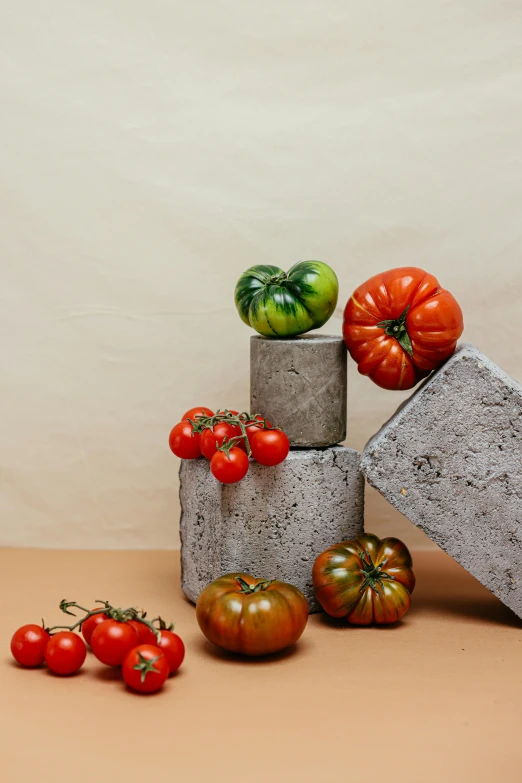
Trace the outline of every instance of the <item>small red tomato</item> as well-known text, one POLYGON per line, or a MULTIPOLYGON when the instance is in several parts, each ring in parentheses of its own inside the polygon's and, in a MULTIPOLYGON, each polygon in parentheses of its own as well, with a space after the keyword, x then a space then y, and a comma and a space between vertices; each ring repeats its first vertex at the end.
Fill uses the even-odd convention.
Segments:
POLYGON ((179 636, 172 631, 162 630, 157 645, 166 656, 169 667, 170 674, 175 673, 179 668, 184 660, 185 652, 185 647, 183 642, 179 636))
POLYGON ((69 631, 61 631, 52 635, 47 645, 45 652, 45 661, 49 669, 54 673, 60 675, 69 675, 78 671, 84 663, 86 656, 86 646, 84 641, 79 635, 69 631))
POLYGON ((190 409, 183 415, 182 420, 190 419, 194 421, 199 417, 211 417, 215 414, 208 408, 201 406, 199 407, 195 407, 190 409))
MULTIPOLYGON (((102 623, 108 619, 105 614, 100 612, 99 614, 93 615, 83 622, 81 627, 81 631, 84 639, 86 643, 90 645, 92 634, 94 630, 98 625, 102 623)), ((100 607, 96 607, 95 609, 100 609, 100 607)))
POLYGON ((210 462, 210 469, 215 478, 225 484, 229 484, 237 482, 245 477, 249 468, 249 459, 245 451, 238 447, 233 447, 228 454, 222 451, 216 451, 210 462))
POLYGON ((230 439, 241 435, 241 430, 239 426, 229 424, 225 422, 218 422, 212 429, 208 428, 203 431, 200 442, 202 454, 210 461, 216 452, 218 447, 222 445, 225 438, 229 441, 230 439))
POLYGON ((138 640, 138 644, 144 644, 157 645, 157 637, 149 627, 143 623, 137 620, 131 620, 127 623, 134 628, 137 634, 138 640))
POLYGON ((127 652, 138 644, 138 636, 135 628, 131 626, 129 622, 121 622, 110 619, 95 628, 91 637, 91 648, 96 657, 103 663, 113 666, 117 666, 121 664, 127 652))
POLYGON ((44 660, 46 647, 51 637, 47 631, 41 626, 34 624, 28 624, 19 628, 14 634, 11 640, 11 651, 13 656, 18 663, 25 667, 33 667, 41 665, 44 660))
POLYGON ((189 421, 184 420, 175 425, 170 434, 169 439, 169 445, 173 453, 178 457, 185 459, 193 459, 201 457, 200 434, 193 431, 193 428, 189 421))
MULTIPOLYGON (((258 415, 259 416, 254 417, 260 421, 260 424, 252 423, 245 426, 247 437, 251 449, 251 441, 253 436, 264 428, 263 421, 263 417, 258 415)), ((248 450, 243 439, 238 445, 245 450, 248 450)), ((272 429, 272 425, 267 420, 267 427, 272 429)))
POLYGON ((289 453, 290 445, 288 438, 282 430, 275 429, 269 430, 260 430, 254 434, 250 441, 252 456, 257 462, 265 466, 274 466, 284 461, 289 453))
MULTIPOLYGON (((230 409, 227 409, 228 414, 230 414, 236 416, 238 415, 238 411, 230 409)), ((219 409, 218 414, 223 414, 226 412, 219 409)))
POLYGON ((155 692, 161 688, 169 675, 169 666, 166 655, 155 645, 139 645, 128 652, 123 660, 122 669, 123 678, 126 684, 135 691, 146 693, 155 692))

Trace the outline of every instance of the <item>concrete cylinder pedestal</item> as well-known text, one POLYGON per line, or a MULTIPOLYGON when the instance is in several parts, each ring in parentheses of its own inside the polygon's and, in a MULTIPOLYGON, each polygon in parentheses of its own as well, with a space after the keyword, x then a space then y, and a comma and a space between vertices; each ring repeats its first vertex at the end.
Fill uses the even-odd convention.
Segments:
POLYGON ((325 447, 340 443, 346 436, 347 400, 347 364, 346 349, 342 337, 322 335, 283 339, 266 338, 257 336, 251 338, 250 364, 251 392, 250 410, 252 414, 261 414, 286 433, 293 447, 325 447))
POLYGON ((319 450, 311 449, 291 451, 286 460, 276 467, 265 467, 252 460, 247 477, 237 484, 223 485, 213 478, 206 459, 182 461, 180 472, 182 590, 194 603, 204 587, 219 576, 236 571, 243 571, 258 577, 283 580, 299 588, 306 597, 311 612, 321 611, 312 588, 312 567, 317 555, 332 544, 355 537, 363 531, 364 481, 359 469, 360 453, 340 446, 319 450))

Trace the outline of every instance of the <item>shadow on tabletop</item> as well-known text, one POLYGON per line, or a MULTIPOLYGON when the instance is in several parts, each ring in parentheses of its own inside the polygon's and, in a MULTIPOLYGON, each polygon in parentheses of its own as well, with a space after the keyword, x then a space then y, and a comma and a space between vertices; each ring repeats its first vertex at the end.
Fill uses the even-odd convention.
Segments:
POLYGON ((253 666, 261 664, 268 664, 280 662, 290 658, 295 659, 305 654, 310 645, 309 641, 301 637, 297 643, 291 647, 274 654, 262 656, 249 656, 228 652, 217 647, 202 636, 198 639, 197 643, 201 652, 223 662, 235 665, 242 664, 249 666, 253 666))

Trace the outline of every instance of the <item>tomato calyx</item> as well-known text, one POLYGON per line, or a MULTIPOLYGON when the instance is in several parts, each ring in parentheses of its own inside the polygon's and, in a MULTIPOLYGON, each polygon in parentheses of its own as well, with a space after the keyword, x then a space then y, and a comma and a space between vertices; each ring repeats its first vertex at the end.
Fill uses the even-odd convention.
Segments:
POLYGON ((408 304, 400 316, 396 319, 383 320, 376 325, 377 327, 382 328, 387 335, 395 338, 411 358, 413 355, 413 351, 410 338, 407 331, 406 324, 406 319, 410 305, 408 304))
POLYGON ((255 585, 250 585, 244 580, 240 576, 235 578, 236 583, 240 589, 238 592, 249 595, 260 592, 266 590, 273 581, 274 580, 265 580, 255 585))
POLYGON ((373 563, 371 556, 359 550, 358 554, 362 562, 362 568, 360 572, 365 577, 363 583, 360 588, 359 592, 364 592, 369 587, 374 590, 377 594, 384 595, 384 580, 395 581, 395 577, 387 573, 382 570, 387 562, 387 558, 377 565, 373 563))
POLYGON ((133 669, 141 672, 141 683, 144 683, 146 679, 148 673, 152 672, 156 673, 160 673, 159 669, 155 668, 154 665, 162 656, 162 654, 150 659, 145 658, 138 649, 136 652, 139 662, 133 666, 133 669))

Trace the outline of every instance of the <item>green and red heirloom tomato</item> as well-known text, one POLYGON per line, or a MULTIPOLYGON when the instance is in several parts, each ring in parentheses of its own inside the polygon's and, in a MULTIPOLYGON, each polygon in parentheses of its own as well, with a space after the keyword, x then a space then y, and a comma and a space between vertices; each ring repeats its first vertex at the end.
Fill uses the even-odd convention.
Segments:
POLYGON ((261 265, 251 267, 240 277, 235 290, 235 303, 242 320, 262 335, 269 337, 292 337, 320 327, 326 323, 335 310, 338 296, 338 281, 335 272, 325 263, 318 261, 303 261, 293 266, 288 273, 275 266, 261 265))
POLYGON ((405 390, 413 387, 417 382, 439 366, 454 353, 457 342, 463 331, 463 318, 461 308, 450 292, 442 288, 434 276, 414 267, 404 267, 386 271, 371 278, 356 289, 345 308, 343 334, 346 345, 361 374, 369 376, 377 385, 389 390, 405 390))
POLYGON ((333 617, 346 617, 349 622, 356 625, 389 624, 396 622, 408 611, 415 582, 410 552, 400 540, 390 537, 380 540, 377 536, 365 533, 352 540, 332 546, 318 556, 313 567, 312 578, 316 596, 323 609, 333 617))
POLYGON ((163 651, 156 646, 148 644, 143 644, 133 648, 125 655, 122 665, 122 675, 125 682, 131 689, 143 693, 151 693, 161 689, 169 674, 169 665, 166 656, 163 651))
POLYGON ((45 662, 50 670, 54 673, 60 675, 71 675, 78 671, 84 663, 86 656, 86 646, 84 641, 79 635, 69 631, 61 631, 52 635, 45 649, 45 662))
POLYGON ((13 656, 18 663, 25 667, 33 667, 41 665, 44 661, 46 647, 51 637, 49 633, 41 626, 34 624, 28 624, 19 628, 14 634, 11 640, 11 651, 13 656))
POLYGON ((293 645, 303 633, 308 617, 308 605, 302 593, 295 586, 275 580, 269 581, 255 578, 245 573, 234 573, 220 577, 205 588, 199 596, 196 607, 197 620, 204 635, 215 645, 231 652, 252 656, 271 654, 293 645))
POLYGON ((185 459, 195 459, 201 456, 200 433, 194 432, 191 422, 184 420, 174 426, 169 435, 169 445, 173 453, 178 457, 185 459))
POLYGON ((217 450, 213 456, 210 463, 210 468, 211 472, 216 479, 225 484, 230 484, 235 483, 243 479, 249 471, 249 459, 245 451, 237 446, 235 446, 224 451, 217 450))

